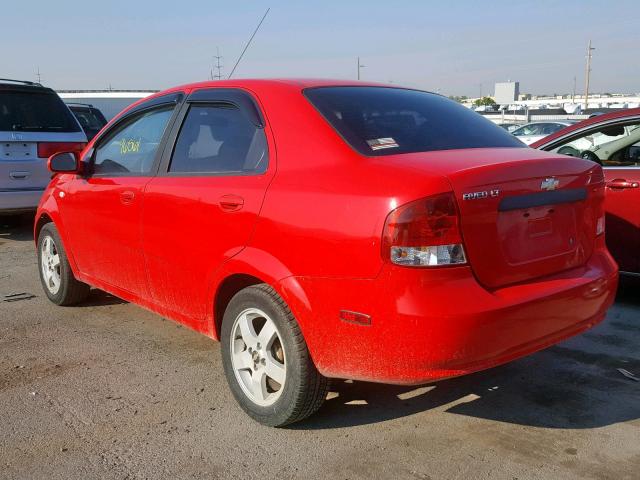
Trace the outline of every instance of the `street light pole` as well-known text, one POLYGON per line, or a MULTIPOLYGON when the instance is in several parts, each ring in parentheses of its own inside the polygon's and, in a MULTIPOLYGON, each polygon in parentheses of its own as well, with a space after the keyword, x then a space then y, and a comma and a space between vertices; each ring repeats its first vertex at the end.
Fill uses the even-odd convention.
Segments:
POLYGON ((584 109, 586 110, 588 107, 588 100, 590 81, 591 64, 592 52, 595 48, 591 46, 591 40, 589 40, 587 51, 586 62, 586 79, 585 90, 584 109))

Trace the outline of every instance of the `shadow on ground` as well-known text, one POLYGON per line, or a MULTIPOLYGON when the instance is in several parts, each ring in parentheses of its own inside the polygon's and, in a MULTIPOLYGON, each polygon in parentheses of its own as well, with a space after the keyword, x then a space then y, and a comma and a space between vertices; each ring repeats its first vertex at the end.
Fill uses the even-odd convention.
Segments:
POLYGON ((436 409, 443 409, 449 413, 528 426, 564 429, 578 429, 595 428, 640 418, 640 383, 624 377, 617 369, 622 368, 640 376, 640 279, 627 278, 622 280, 616 307, 601 325, 582 335, 512 363, 489 370, 420 387, 399 387, 360 382, 336 381, 328 400, 318 414, 301 423, 293 425, 292 429, 327 429, 374 423, 436 409))
POLYGON ((33 241, 33 232, 34 214, 21 214, 23 215, 0 216, 0 246, 5 240, 24 241, 33 241))
POLYGON ((95 289, 91 289, 90 293, 86 300, 79 304, 74 307, 77 308, 81 308, 101 306, 114 305, 119 305, 128 303, 127 301, 115 296, 101 290, 95 289))

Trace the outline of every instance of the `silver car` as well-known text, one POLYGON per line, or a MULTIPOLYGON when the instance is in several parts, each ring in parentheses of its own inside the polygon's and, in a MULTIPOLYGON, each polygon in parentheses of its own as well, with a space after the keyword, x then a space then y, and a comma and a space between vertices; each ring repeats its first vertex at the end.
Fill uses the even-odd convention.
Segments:
POLYGON ((528 145, 568 126, 576 123, 576 121, 570 120, 555 120, 551 121, 544 121, 532 122, 520 127, 515 130, 511 131, 512 134, 520 139, 524 144, 528 145))
POLYGON ((42 194, 50 179, 50 173, 47 169, 47 158, 58 151, 80 151, 87 141, 86 136, 73 114, 53 90, 32 82, 0 79, 0 214, 20 213, 35 210, 42 194))

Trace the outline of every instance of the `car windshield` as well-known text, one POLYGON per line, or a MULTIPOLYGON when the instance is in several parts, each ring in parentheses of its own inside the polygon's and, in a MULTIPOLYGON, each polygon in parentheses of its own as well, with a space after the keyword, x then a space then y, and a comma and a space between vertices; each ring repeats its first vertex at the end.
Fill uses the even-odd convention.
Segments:
POLYGON ((54 92, 41 91, 35 92, 13 91, 0 91, 0 131, 23 131, 58 132, 79 132, 80 128, 71 113, 58 96, 54 92))
POLYGON ((501 147, 522 148, 522 143, 497 125, 454 101, 436 94, 415 90, 386 87, 323 87, 306 89, 304 94, 326 119, 355 150, 364 155, 374 156, 456 149, 501 147))

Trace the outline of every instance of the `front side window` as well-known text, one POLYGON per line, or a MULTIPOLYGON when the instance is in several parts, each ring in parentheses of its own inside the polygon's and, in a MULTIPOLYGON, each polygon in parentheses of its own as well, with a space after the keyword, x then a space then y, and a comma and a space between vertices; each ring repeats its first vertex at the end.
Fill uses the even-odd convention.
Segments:
POLYGON ((506 131, 480 115, 453 101, 439 95, 415 90, 387 87, 327 87, 311 88, 304 91, 306 97, 324 117, 356 151, 364 155, 373 156, 455 149, 503 147, 522 148, 523 144, 506 131))
POLYGON ((93 170, 94 174, 145 174, 150 172, 161 140, 174 108, 172 106, 149 111, 143 113, 119 127, 116 127, 96 149, 93 170))
POLYGON ((555 145, 550 151, 556 153, 592 160, 606 167, 640 167, 640 122, 636 120, 632 123, 602 126, 589 130, 560 143, 555 145))
POLYGON ((544 124, 542 125, 541 134, 547 136, 545 135, 550 135, 566 127, 566 125, 554 123, 550 123, 548 124, 544 124))
POLYGON ((531 136, 542 135, 542 124, 528 124, 513 131, 512 134, 515 136, 531 136))
POLYGON ((236 172, 240 174, 265 172, 267 167, 267 145, 264 129, 255 126, 241 110, 233 106, 211 105, 195 105, 190 107, 180 131, 174 150, 169 168, 170 173, 229 173, 236 172))

